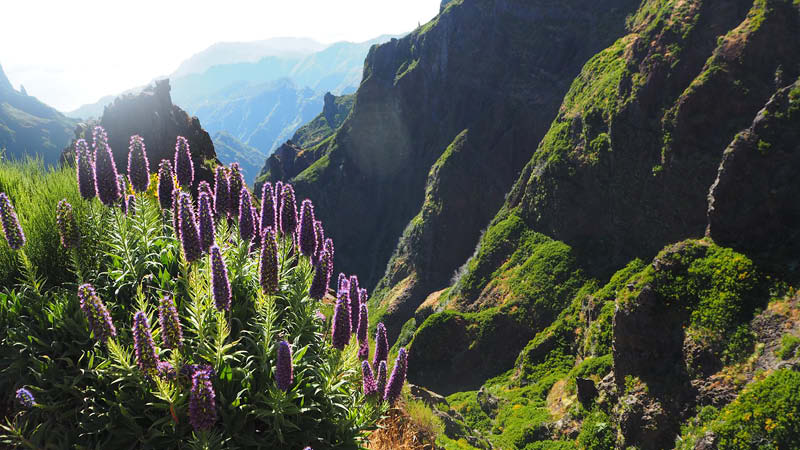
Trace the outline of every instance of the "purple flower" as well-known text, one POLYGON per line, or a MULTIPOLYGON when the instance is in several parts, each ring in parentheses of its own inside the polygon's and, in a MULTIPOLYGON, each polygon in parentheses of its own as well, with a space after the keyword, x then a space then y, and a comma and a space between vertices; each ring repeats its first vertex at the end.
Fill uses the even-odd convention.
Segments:
POLYGON ((376 328, 375 347, 375 354, 373 358, 373 366, 378 368, 378 364, 382 361, 386 361, 388 356, 389 347, 388 346, 388 341, 385 327, 382 322, 377 324, 376 328))
POLYGON ((173 298, 167 294, 159 300, 159 320, 161 328, 161 336, 165 347, 173 349, 181 348, 183 343, 182 340, 182 331, 178 313, 173 298))
POLYGON ((377 393, 377 385, 373 375, 373 373, 369 363, 366 361, 362 361, 362 374, 363 392, 365 396, 373 395, 377 393))
POLYGON ((400 396, 404 382, 405 382, 407 366, 407 354, 405 348, 400 348, 390 377, 385 389, 384 399, 392 406, 400 396))
POLYGON ((199 194, 204 192, 208 194, 209 198, 213 198, 213 193, 210 186, 208 182, 204 180, 203 180, 198 183, 198 196, 200 195, 199 194))
POLYGON ((253 220, 254 230, 254 235, 251 243, 250 250, 252 252, 261 247, 262 241, 262 229, 260 221, 258 209, 252 205, 251 210, 253 220))
POLYGON ((110 207, 120 199, 121 195, 120 187, 118 183, 118 174, 111 149, 108 144, 106 132, 99 126, 94 128, 94 139, 93 143, 95 156, 95 183, 97 196, 103 204, 110 207))
POLYGON ((261 210, 260 219, 262 228, 270 227, 277 230, 276 223, 276 219, 275 200, 271 183, 265 182, 262 189, 261 205, 261 210))
POLYGON ((16 399, 22 406, 26 408, 31 408, 37 404, 33 395, 27 388, 21 388, 16 391, 16 399))
POLYGON ((242 189, 240 197, 239 214, 238 221, 239 219, 239 230, 241 238, 245 241, 249 241, 253 239, 255 231, 252 212, 252 204, 250 195, 248 189, 242 189))
POLYGON ((72 206, 68 203, 66 199, 62 199, 57 205, 56 214, 56 220, 62 246, 67 249, 78 248, 80 245, 81 236, 73 211, 72 206))
MULTIPOLYGON (((276 210, 276 220, 280 220, 277 216, 280 211, 281 200, 283 187, 284 185, 282 181, 277 181, 273 188, 273 194, 274 202, 276 210)), ((275 224, 277 225, 276 229, 279 228, 279 224, 275 224)))
POLYGON ((179 197, 181 193, 179 189, 175 189, 172 193, 171 196, 173 200, 172 209, 172 213, 173 227, 175 234, 176 239, 180 241, 181 237, 180 229, 179 210, 179 197))
POLYGON ((311 200, 307 199, 302 202, 301 207, 300 222, 298 235, 299 241, 300 253, 306 256, 313 257, 317 245, 316 234, 314 227, 315 218, 314 217, 314 209, 311 200))
POLYGON ((362 303, 359 309, 359 317, 357 329, 357 338, 359 345, 359 358, 366 361, 369 355, 369 344, 367 336, 368 328, 368 312, 367 305, 362 303))
POLYGON ((245 186, 241 171, 238 163, 232 163, 231 165, 229 177, 229 191, 230 195, 229 208, 229 214, 232 219, 239 219, 240 198, 245 186))
POLYGON ((182 136, 178 136, 176 142, 174 161, 175 172, 179 186, 190 186, 194 179, 194 170, 188 141, 182 136))
POLYGON ((129 194, 124 202, 125 206, 124 214, 128 215, 132 215, 131 216, 135 215, 135 208, 136 200, 134 195, 133 194, 129 194))
POLYGON ((138 134, 130 137, 130 140, 127 171, 131 184, 136 191, 141 192, 146 191, 150 183, 149 164, 143 139, 138 134))
POLYGON ((212 291, 217 310, 230 310, 232 294, 226 265, 222 257, 220 249, 216 244, 210 247, 210 253, 212 273, 212 291))
POLYGON ((387 376, 387 365, 385 360, 381 360, 379 364, 377 370, 376 389, 379 399, 383 400, 386 386, 387 376))
POLYGON ((292 352, 290 345, 285 339, 278 344, 277 355, 277 362, 275 375, 276 383, 279 389, 283 391, 288 391, 293 381, 292 352))
POLYGON ((350 308, 351 318, 350 316, 351 324, 351 329, 352 333, 355 333, 357 329, 359 320, 359 286, 358 279, 356 275, 351 275, 349 281, 349 294, 350 308))
POLYGON ((324 246, 324 250, 328 252, 330 260, 329 268, 329 272, 328 279, 332 276, 334 264, 334 248, 332 239, 326 238, 324 246))
POLYGON ((340 273, 338 277, 337 288, 337 297, 339 292, 344 291, 348 291, 349 293, 349 280, 347 277, 344 273, 340 273))
POLYGON ((210 248, 215 242, 215 227, 213 214, 211 204, 211 198, 207 192, 200 192, 198 201, 199 215, 199 235, 201 246, 203 252, 208 252, 210 248))
POLYGON ((214 207, 216 215, 216 218, 221 219, 228 215, 230 208, 229 204, 231 196, 230 192, 227 169, 223 166, 218 166, 215 171, 215 186, 214 207))
POLYGON ((199 231, 197 225, 190 195, 187 193, 180 193, 179 198, 178 213, 180 234, 180 238, 186 261, 190 263, 198 259, 202 256, 202 250, 199 235, 199 231))
POLYGON ((144 312, 138 310, 134 316, 132 331, 134 340, 135 355, 137 364, 140 370, 146 373, 157 370, 157 365, 159 361, 156 351, 155 345, 152 338, 148 320, 144 312))
POLYGON ((177 379, 177 373, 172 364, 167 361, 160 361, 157 365, 157 369, 158 375, 162 378, 167 380, 172 381, 177 379))
POLYGON ((94 180, 95 166, 93 156, 89 149, 87 142, 83 139, 79 139, 75 144, 76 158, 76 167, 79 190, 81 197, 89 201, 96 196, 95 178, 94 180))
POLYGON ((338 294, 338 298, 335 306, 332 329, 332 346, 342 351, 349 342, 351 333, 350 324, 349 300, 347 291, 340 291, 338 294))
POLYGON ((296 232, 298 222, 295 196, 293 187, 289 184, 283 185, 280 207, 280 227, 282 234, 290 236, 294 236, 296 232))
POLYGON ((192 376, 192 387, 190 392, 189 409, 189 420, 195 431, 198 431, 211 428, 216 421, 215 393, 210 379, 211 375, 210 371, 206 370, 196 370, 192 376))
POLYGON ((360 305, 361 304, 366 304, 368 301, 367 291, 365 288, 361 288, 360 290, 359 288, 359 296, 358 296, 360 305))
POLYGON ((191 380, 195 373, 199 371, 206 371, 212 378, 216 376, 216 372, 212 366, 208 364, 183 364, 180 369, 178 376, 191 380))
POLYGON ((324 234, 324 229, 321 221, 315 219, 314 225, 315 243, 316 243, 314 251, 312 258, 312 263, 315 264, 319 263, 321 253, 324 248, 324 243, 325 239, 324 234))
POLYGON ((98 341, 104 343, 109 338, 116 337, 116 330, 114 326, 108 310, 96 293, 94 288, 89 284, 83 284, 78 289, 78 295, 80 302, 80 307, 88 319, 89 327, 98 341))
POLYGON ((279 271, 276 236, 270 227, 263 231, 261 238, 262 244, 260 263, 260 284, 265 294, 273 294, 278 292, 279 271))
POLYGON ((320 300, 326 295, 331 273, 330 266, 332 263, 330 256, 326 250, 323 250, 320 256, 319 262, 314 269, 314 273, 311 285, 309 291, 309 297, 320 300))
POLYGON ((159 163, 158 196, 160 205, 162 210, 173 208, 173 193, 175 189, 171 164, 169 160, 164 159, 159 163))
POLYGON ((25 244, 26 240, 24 233, 21 227, 13 205, 8 197, 4 192, 0 192, 0 221, 2 224, 4 234, 10 248, 14 250, 19 250, 25 244))

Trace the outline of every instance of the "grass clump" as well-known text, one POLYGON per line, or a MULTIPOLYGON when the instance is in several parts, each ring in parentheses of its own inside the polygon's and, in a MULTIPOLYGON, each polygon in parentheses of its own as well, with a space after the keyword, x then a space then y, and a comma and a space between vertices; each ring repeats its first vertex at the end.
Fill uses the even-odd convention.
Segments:
POLYGON ((784 360, 790 359, 794 357, 797 349, 800 345, 800 338, 796 336, 789 334, 784 334, 781 339, 781 344, 780 348, 776 351, 776 355, 780 358, 784 360))

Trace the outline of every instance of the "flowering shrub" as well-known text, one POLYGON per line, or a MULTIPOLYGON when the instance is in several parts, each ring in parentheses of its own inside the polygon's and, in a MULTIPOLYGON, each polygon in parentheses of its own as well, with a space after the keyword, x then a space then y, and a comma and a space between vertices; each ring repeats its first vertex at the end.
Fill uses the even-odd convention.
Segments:
MULTIPOLYGON (((0 393, 11 393, 0 404, 14 405, 0 427, 0 442, 13 446, 83 448, 356 448, 390 406, 380 399, 396 400, 405 378, 406 352, 402 350, 387 382, 386 354, 375 355, 375 373, 368 362, 367 308, 360 305, 360 292, 351 300, 349 289, 328 293, 333 266, 333 242, 325 238, 310 201, 303 201, 299 221, 292 186, 283 183, 277 196, 268 200, 266 214, 254 205, 237 168, 216 170, 216 189, 203 186, 197 199, 192 198, 189 147, 179 139, 174 160, 178 175, 166 160, 159 165, 156 188, 141 173, 129 179, 133 191, 119 185, 103 129, 95 129, 96 148, 106 153, 96 165, 85 148, 77 147, 78 163, 94 172, 88 178, 79 165, 73 194, 51 211, 61 241, 59 252, 94 251, 89 258, 67 258, 74 281, 46 286, 25 257, 24 236, 8 196, 0 194, 5 239, 0 246, 18 247, 25 282, 0 292, 0 327, 8 331, 0 346, 0 393), (77 194, 94 179, 99 200, 77 194), (322 313, 337 295, 332 320, 322 313), (238 218, 254 230, 242 234, 238 218), (351 326, 351 302, 355 305, 357 322, 351 326), (126 199, 127 215, 119 208, 125 192, 126 199)), ((132 138, 129 167, 148 167, 144 143, 132 138)))

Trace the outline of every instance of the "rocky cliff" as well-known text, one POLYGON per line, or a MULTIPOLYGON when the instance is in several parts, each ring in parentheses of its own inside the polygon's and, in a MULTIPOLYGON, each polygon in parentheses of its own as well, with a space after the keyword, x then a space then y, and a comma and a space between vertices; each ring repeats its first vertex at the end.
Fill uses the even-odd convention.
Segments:
MULTIPOLYGON (((184 136, 189 142, 195 173, 195 183, 204 180, 213 185, 213 170, 219 163, 209 134, 202 128, 198 119, 189 115, 171 101, 169 80, 157 81, 138 94, 129 94, 118 97, 113 103, 105 107, 104 112, 100 120, 80 124, 75 131, 76 139, 83 138, 91 142, 93 125, 102 125, 107 132, 117 168, 123 174, 127 169, 127 161, 130 136, 138 134, 144 139, 150 163, 150 172, 155 173, 158 169, 158 162, 163 159, 173 160, 177 136, 184 136)), ((72 155, 74 142, 64 150, 64 155, 72 155)))

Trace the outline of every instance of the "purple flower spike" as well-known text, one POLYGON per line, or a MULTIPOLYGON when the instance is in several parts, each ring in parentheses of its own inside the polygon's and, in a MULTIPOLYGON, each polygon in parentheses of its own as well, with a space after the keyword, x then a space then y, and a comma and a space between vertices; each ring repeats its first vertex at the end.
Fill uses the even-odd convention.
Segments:
POLYGON ((278 253, 276 237, 271 227, 263 231, 261 238, 262 244, 260 263, 260 284, 265 294, 273 294, 278 292, 279 272, 278 253))
POLYGON ((329 277, 329 280, 333 273, 334 251, 333 241, 329 238, 325 240, 324 250, 328 252, 330 260, 330 263, 328 267, 329 271, 328 279, 329 277))
POLYGON ((297 210, 295 196, 293 187, 289 184, 283 185, 280 207, 280 227, 282 234, 290 236, 294 236, 297 230, 298 219, 297 216, 297 210))
POLYGON ((150 183, 149 168, 149 162, 147 157, 145 145, 142 136, 135 135, 130 138, 128 161, 128 176, 133 187, 138 192, 142 192, 146 191, 150 183))
POLYGON ((198 183, 198 196, 200 195, 199 194, 204 192, 208 194, 209 198, 213 198, 213 193, 209 184, 207 181, 203 180, 198 183))
POLYGON ((362 380, 363 392, 365 396, 373 395, 377 393, 377 385, 373 375, 373 372, 368 362, 366 361, 362 361, 362 380))
POLYGON ((100 127, 95 127, 94 132, 94 142, 93 142, 95 157, 95 183, 97 196, 104 205, 111 207, 121 198, 121 194, 120 187, 118 183, 118 174, 111 149, 108 144, 106 132, 100 127))
POLYGON ((365 288, 361 288, 360 290, 359 288, 359 303, 362 304, 366 304, 368 301, 367 291, 365 288))
POLYGON ((392 373, 387 384, 384 397, 389 404, 393 405, 400 396, 404 382, 405 382, 407 367, 407 354, 405 348, 400 348, 395 363, 392 373))
POLYGON ((160 361, 157 365, 157 370, 158 374, 161 378, 169 381, 173 381, 177 379, 177 372, 170 362, 164 361, 160 361))
POLYGON ((211 198, 207 192, 200 192, 198 201, 199 213, 199 235, 201 246, 203 252, 208 252, 211 246, 215 244, 215 227, 213 214, 211 204, 211 198))
POLYGON ((157 355, 155 345, 152 338, 148 320, 144 312, 140 311, 134 314, 132 331, 134 340, 135 355, 137 364, 140 370, 144 372, 151 372, 157 370, 157 365, 159 361, 157 355))
POLYGON ((337 286, 337 294, 342 291, 348 291, 349 293, 349 280, 347 277, 344 273, 340 273, 338 277, 337 286))
POLYGON ((271 183, 267 182, 263 186, 262 190, 260 222, 263 229, 269 227, 277 230, 276 223, 276 218, 275 201, 271 183))
POLYGON ((10 248, 14 250, 18 250, 24 246, 26 239, 20 224, 13 205, 8 197, 5 193, 0 192, 0 223, 1 221, 6 240, 10 248))
POLYGON ((178 136, 176 142, 174 161, 175 172, 179 185, 184 186, 190 186, 194 179, 194 170, 188 140, 182 136, 178 136))
POLYGON ((75 144, 76 160, 76 167, 79 190, 81 197, 89 201, 96 196, 96 190, 94 176, 95 170, 94 159, 92 154, 89 149, 87 142, 83 139, 79 139, 75 144))
POLYGON ((314 228, 315 240, 316 244, 312 258, 312 263, 315 264, 319 263, 321 253, 324 248, 324 243, 325 239, 324 234, 324 229, 321 221, 317 220, 314 223, 314 228))
POLYGON ((350 303, 351 323, 351 327, 352 333, 356 333, 359 321, 359 286, 358 279, 356 275, 351 275, 349 282, 349 297, 350 303))
POLYGON ((373 360, 373 366, 377 368, 381 361, 386 361, 388 357, 388 353, 389 349, 387 336, 385 327, 383 323, 378 323, 376 327, 375 348, 375 354, 373 360))
POLYGON ((356 333, 359 346, 359 359, 367 361, 369 354, 369 344, 367 336, 368 330, 368 310, 366 304, 361 304, 360 306, 359 319, 356 333))
POLYGON ((210 249, 210 253, 212 273, 212 291, 217 310, 230 310, 232 293, 226 265, 224 261, 219 246, 213 245, 210 249))
POLYGON ((179 196, 178 214, 179 222, 180 238, 186 261, 190 263, 198 259, 202 256, 202 250, 199 235, 199 231, 197 225, 190 195, 187 193, 180 193, 179 196))
POLYGON ((101 343, 105 343, 108 338, 116 337, 116 330, 114 326, 108 310, 90 284, 83 284, 78 289, 78 295, 80 302, 80 307, 85 314, 88 320, 90 329, 94 334, 95 338, 101 343))
POLYGON ((387 365, 385 360, 382 360, 378 366, 377 371, 377 377, 376 381, 377 393, 379 399, 383 400, 386 387, 387 377, 387 365))
POLYGON ((253 222, 251 198, 248 189, 242 189, 240 197, 239 214, 239 230, 241 238, 245 241, 249 241, 253 239, 255 231, 255 227, 253 222))
MULTIPOLYGON (((277 181, 273 188, 273 194, 274 202, 276 210, 276 220, 280 220, 277 216, 280 212, 280 207, 282 200, 282 194, 284 185, 282 181, 277 181)), ((276 229, 280 227, 278 223, 277 225, 276 229)))
POLYGON ((287 341, 281 341, 278 346, 277 353, 277 363, 275 375, 277 387, 283 391, 288 391, 292 384, 293 380, 292 351, 290 345, 287 341))
POLYGON ((177 189, 172 192, 171 196, 173 200, 172 209, 173 213, 172 215, 173 223, 173 227, 175 234, 176 239, 181 240, 180 224, 179 209, 179 202, 180 190, 177 189))
POLYGON ((190 392, 189 409, 189 420, 195 431, 210 429, 216 421, 215 393, 210 378, 212 373, 208 370, 196 370, 192 376, 192 387, 190 392))
POLYGON ((255 206, 251 206, 251 211, 253 219, 254 229, 254 234, 253 239, 251 243, 250 250, 252 252, 261 247, 262 241, 262 229, 258 210, 255 206))
POLYGON ((161 328, 161 336, 165 347, 172 349, 182 348, 182 331, 178 313, 173 298, 168 295, 161 298, 159 302, 159 320, 161 328))
POLYGON ((62 199, 57 205, 56 214, 56 220, 62 246, 67 249, 78 248, 80 245, 81 236, 73 211, 72 206, 68 203, 66 199, 62 199))
POLYGON ((133 216, 135 213, 135 209, 136 199, 134 195, 130 193, 125 201, 125 209, 124 214, 133 216))
POLYGON ((331 272, 330 267, 332 263, 330 256, 327 251, 323 250, 320 256, 319 262, 314 269, 314 274, 309 291, 309 295, 310 297, 318 300, 323 298, 326 294, 330 279, 331 272))
POLYGON ((215 186, 214 207, 216 215, 216 218, 220 219, 227 216, 229 211, 230 192, 227 169, 223 166, 218 166, 215 171, 215 186))
POLYGON ((16 391, 16 399, 22 406, 26 408, 31 408, 37 404, 33 395, 27 388, 21 388, 16 391))
POLYGON ((300 253, 309 257, 313 257, 317 245, 316 234, 314 227, 315 218, 314 217, 314 209, 312 203, 308 198, 301 203, 301 209, 299 231, 299 241, 300 253))
POLYGON ((241 172, 241 170, 238 163, 232 163, 231 165, 229 177, 229 192, 230 196, 229 205, 229 214, 232 219, 238 219, 239 215, 240 202, 240 198, 245 185, 241 172))
POLYGON ((348 291, 341 291, 339 293, 337 301, 335 306, 332 329, 332 344, 334 348, 341 350, 349 343, 351 332, 350 333, 349 306, 348 291))
POLYGON ((175 189, 171 164, 169 160, 164 159, 159 163, 158 193, 159 203, 162 210, 171 209, 173 206, 173 192, 175 189))

